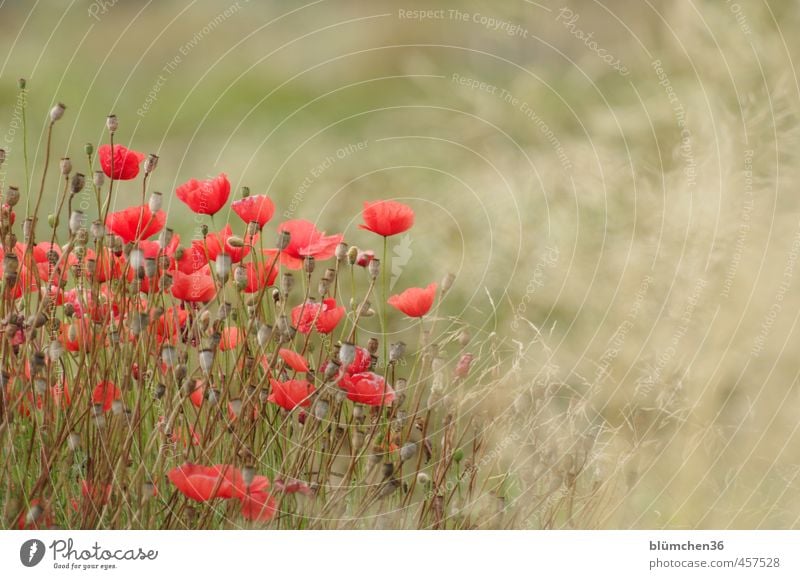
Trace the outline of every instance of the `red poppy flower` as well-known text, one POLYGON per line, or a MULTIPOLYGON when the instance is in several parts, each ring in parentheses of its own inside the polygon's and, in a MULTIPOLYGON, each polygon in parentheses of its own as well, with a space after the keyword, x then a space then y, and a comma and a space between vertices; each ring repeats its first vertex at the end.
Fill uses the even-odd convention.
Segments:
POLYGON ((307 301, 304 305, 300 305, 292 309, 292 324, 302 333, 306 334, 310 333, 313 325, 315 325, 318 332, 325 334, 330 333, 338 324, 345 315, 345 308, 342 306, 337 306, 336 301, 332 298, 325 298, 321 304, 313 301, 307 301))
POLYGON ((355 402, 372 406, 391 405, 395 395, 393 389, 385 382, 384 378, 379 375, 372 372, 363 372, 351 375, 346 375, 340 380, 339 384, 347 393, 347 398, 355 402))
POLYGON ((250 253, 250 247, 258 238, 257 234, 252 238, 249 237, 244 240, 244 245, 240 247, 235 247, 231 245, 229 241, 232 236, 232 230, 229 224, 217 233, 209 233, 206 237, 204 246, 202 240, 196 240, 192 243, 198 243, 201 250, 203 250, 203 255, 207 255, 209 263, 214 262, 219 254, 226 254, 230 256, 232 263, 237 263, 250 253))
POLYGON ((107 381, 102 381, 95 388, 92 395, 92 404, 102 404, 102 408, 104 412, 110 410, 113 402, 121 398, 121 392, 119 388, 111 382, 107 381))
POLYGON ((187 205, 194 213, 212 215, 218 212, 227 202, 230 192, 230 183, 225 173, 222 173, 215 178, 204 180, 191 179, 177 188, 176 193, 179 199, 187 205))
POLYGON ((192 391, 189 396, 190 400, 195 407, 201 407, 203 403, 204 399, 205 388, 201 384, 200 380, 196 380, 192 391))
POLYGON ((113 176, 112 173, 112 162, 111 145, 105 144, 98 147, 98 155, 102 169, 107 176, 117 180, 130 180, 135 178, 139 174, 141 162, 146 158, 145 154, 136 151, 130 150, 121 145, 114 145, 113 166, 113 176))
POLYGON ((285 481, 281 479, 276 479, 274 482, 274 488, 276 492, 281 492, 287 494, 293 494, 298 493, 307 496, 312 496, 313 492, 309 486, 304 482, 292 479, 285 481))
POLYGON ((188 312, 184 309, 169 307, 156 321, 155 327, 158 345, 160 345, 166 342, 171 344, 175 344, 179 335, 180 331, 184 328, 188 318, 188 312))
POLYGON ((430 309, 434 300, 437 287, 437 283, 431 283, 425 288, 409 288, 400 294, 389 297, 387 301, 391 305, 405 314, 410 317, 423 317, 430 309))
POLYGON ((356 265, 363 267, 367 267, 371 261, 375 258, 374 252, 371 250, 364 250, 366 251, 361 251, 357 254, 356 265))
POLYGON ((286 266, 292 269, 300 269, 303 264, 304 258, 310 256, 318 260, 330 259, 334 254, 336 247, 341 241, 343 237, 341 234, 328 236, 316 229, 312 222, 304 220, 291 220, 283 223, 278 227, 279 231, 287 231, 290 235, 289 245, 281 252, 281 262, 286 266))
POLYGON ((307 407, 310 405, 310 397, 313 393, 315 389, 310 383, 304 380, 291 379, 287 381, 283 382, 273 379, 270 380, 272 389, 267 401, 277 404, 287 410, 292 410, 298 406, 307 407))
POLYGON ((247 281, 243 291, 246 293, 255 293, 267 286, 272 286, 278 273, 278 266, 276 262, 273 266, 274 257, 278 250, 270 249, 268 250, 263 250, 263 258, 257 265, 251 262, 248 262, 240 266, 244 268, 247 275, 247 281))
POLYGON ((124 243, 146 239, 159 232, 163 227, 166 221, 166 215, 164 211, 158 211, 153 215, 148 205, 130 207, 107 215, 106 226, 110 232, 120 237, 124 243))
POLYGON ((309 367, 307 361, 299 354, 291 350, 282 347, 279 351, 279 355, 290 368, 297 372, 302 372, 306 373, 309 372, 309 367))
POLYGON ((219 346, 221 351, 226 351, 234 349, 239 344, 239 328, 235 327, 228 327, 223 329, 219 346))
POLYGON ((186 497, 199 502, 204 502, 217 498, 241 498, 245 493, 245 485, 240 471, 231 465, 224 464, 209 466, 204 466, 188 463, 172 469, 168 472, 168 478, 186 497))
POLYGON ((179 270, 173 273, 172 294, 176 299, 188 302, 201 302, 205 303, 210 301, 216 296, 216 287, 208 265, 192 274, 185 274, 179 270))
POLYGON ((265 491, 257 491, 249 490, 241 500, 241 513, 246 519, 258 522, 266 522, 270 520, 275 516, 276 510, 276 503, 273 497, 265 491))
MULTIPOLYGON (((355 346, 355 353, 353 362, 346 368, 344 370, 340 368, 333 379, 335 381, 340 379, 345 374, 355 374, 368 371, 371 365, 371 356, 366 348, 355 346)), ((326 370, 327 366, 330 362, 326 362, 322 369, 323 375, 326 370)))
POLYGON ((209 264, 205 246, 202 240, 193 240, 189 248, 183 250, 180 259, 176 259, 171 268, 176 269, 185 274, 192 274, 209 264))
POLYGON ((414 222, 414 212, 409 206, 395 201, 378 201, 376 202, 365 202, 362 214, 365 223, 360 225, 359 227, 373 232, 385 237, 390 236, 404 232, 411 228, 414 222))
POLYGON ((90 320, 86 318, 82 318, 77 321, 70 324, 61 324, 61 341, 66 350, 73 352, 85 351, 89 351, 92 345, 93 339, 90 320))
POLYGON ((270 221, 275 211, 275 206, 272 200, 266 195, 254 195, 233 202, 231 206, 234 212, 247 224, 255 222, 259 223, 259 228, 263 228, 266 223, 270 221))
MULTIPOLYGON (((94 250, 90 248, 86 250, 86 255, 84 261, 84 268, 85 274, 88 279, 93 279, 100 283, 103 283, 111 279, 116 279, 121 277, 124 267, 124 258, 116 256, 109 248, 106 247, 97 255, 94 250), (91 272, 90 263, 93 259, 94 263, 94 273, 91 272)), ((129 269, 129 281, 133 278, 133 270, 129 269)))
POLYGON ((54 518, 51 510, 47 504, 36 498, 31 501, 29 511, 21 513, 16 524, 19 530, 28 530, 49 529, 54 523, 54 518), (40 514, 36 519, 30 520, 28 514, 37 510, 40 514))

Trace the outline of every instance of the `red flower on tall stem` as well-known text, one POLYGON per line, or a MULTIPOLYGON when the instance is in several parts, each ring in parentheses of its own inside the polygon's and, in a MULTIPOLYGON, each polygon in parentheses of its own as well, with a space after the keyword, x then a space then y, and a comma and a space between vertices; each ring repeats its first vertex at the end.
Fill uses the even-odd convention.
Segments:
POLYGON ((300 269, 305 258, 310 256, 318 260, 330 259, 334 254, 336 247, 344 238, 341 234, 326 236, 324 232, 318 231, 312 222, 304 220, 290 220, 281 224, 277 230, 288 232, 290 236, 289 244, 281 253, 281 263, 291 269, 300 269))
POLYGON ((202 240, 195 240, 192 244, 198 243, 200 249, 207 253, 209 263, 214 262, 219 254, 225 254, 230 255, 232 263, 239 263, 243 258, 249 254, 251 248, 250 246, 257 241, 258 235, 244 239, 244 246, 238 246, 231 245, 230 240, 233 236, 230 224, 227 224, 224 228, 217 233, 209 233, 205 238, 205 247, 202 240))
POLYGON ((175 298, 183 301, 196 303, 197 302, 205 303, 210 301, 216 296, 216 286, 212 277, 209 266, 207 265, 192 274, 186 274, 178 270, 173 273, 172 294, 175 298))
POLYGON ((334 330, 345 314, 345 308, 337 305, 336 301, 332 298, 325 298, 322 303, 308 301, 304 304, 296 306, 292 311, 292 323, 302 334, 309 334, 314 326, 319 333, 326 334, 334 330))
POLYGON ((217 498, 240 498, 244 496, 246 491, 245 485, 240 471, 233 466, 222 464, 210 466, 204 466, 187 463, 181 466, 171 469, 167 475, 170 481, 182 493, 187 497, 198 502, 204 502, 217 498))
POLYGON ((92 395, 92 404, 101 404, 104 412, 110 410, 114 401, 121 399, 121 391, 116 385, 108 381, 101 381, 95 388, 92 395))
POLYGON ((278 263, 273 263, 277 250, 271 249, 262 251, 262 258, 257 265, 249 261, 239 266, 244 268, 247 276, 247 280, 243 291, 246 293, 256 293, 264 287, 272 286, 278 273, 278 263))
POLYGON ((372 372, 363 372, 355 374, 343 376, 339 383, 340 387, 344 389, 347 393, 347 397, 354 402, 372 406, 392 405, 395 395, 393 389, 388 385, 383 377, 372 372))
POLYGON ((116 180, 130 180, 135 178, 139 174, 141 162, 146 158, 145 154, 127 148, 121 145, 115 144, 113 148, 113 175, 112 172, 112 149, 110 144, 105 144, 98 147, 98 155, 101 166, 106 176, 110 177, 116 180))
POLYGON ((176 193, 179 199, 187 205, 194 213, 212 215, 218 212, 226 203, 230 194, 230 183, 225 173, 221 173, 218 177, 206 180, 191 179, 177 188, 176 193))
POLYGON ((293 410, 299 406, 304 407, 308 407, 311 401, 310 397, 316 389, 307 381, 303 380, 293 379, 283 382, 273 379, 270 380, 272 390, 268 398, 268 401, 276 404, 287 410, 293 410))
POLYGON ((304 372, 306 373, 310 371, 308 364, 304 357, 290 349, 285 348, 281 348, 278 353, 288 367, 292 368, 296 372, 304 372))
POLYGON ((271 198, 265 195, 255 195, 243 198, 232 203, 231 207, 236 214, 247 224, 254 222, 258 223, 261 230, 266 223, 270 221, 274 214, 275 206, 271 198))
POLYGON ((359 225, 360 228, 371 231, 385 237, 395 235, 406 231, 411 228, 414 222, 414 211, 407 205, 394 201, 388 201, 365 202, 362 217, 366 223, 359 225))
POLYGON ((130 207, 120 211, 111 213, 107 216, 106 225, 108 231, 120 237, 124 243, 146 239, 159 232, 163 227, 166 221, 166 213, 160 210, 153 214, 148 205, 130 207))
POLYGON ((437 287, 437 283, 431 283, 425 288, 408 288, 400 294, 391 296, 387 300, 388 304, 394 307, 405 314, 410 317, 423 317, 430 309, 434 300, 437 287))

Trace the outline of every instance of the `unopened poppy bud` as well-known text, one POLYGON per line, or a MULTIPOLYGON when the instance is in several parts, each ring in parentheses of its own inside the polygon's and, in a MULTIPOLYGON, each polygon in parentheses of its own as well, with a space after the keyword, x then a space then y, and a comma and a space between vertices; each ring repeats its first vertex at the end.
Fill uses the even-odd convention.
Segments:
POLYGON ((84 151, 86 156, 90 157, 93 155, 94 151, 94 147, 92 143, 86 143, 84 146, 84 151))
POLYGON ((53 229, 57 227, 59 223, 57 215, 50 213, 52 214, 48 214, 47 219, 48 226, 52 229, 53 229))
POLYGON ((156 168, 158 163, 159 157, 154 154, 150 154, 147 158, 144 165, 144 170, 146 175, 151 174, 156 168))
POLYGON ((14 207, 18 203, 20 199, 20 195, 19 190, 16 186, 11 186, 6 190, 5 199, 5 203, 9 205, 10 207, 14 207))
POLYGON ((355 246, 351 246, 347 253, 348 261, 351 265, 355 265, 357 261, 359 252, 358 248, 355 246))
POLYGON ((210 404, 215 405, 219 402, 221 396, 219 390, 212 388, 208 388, 205 392, 205 398, 210 404))
POLYGON ((284 296, 288 296, 294 286, 294 278, 292 274, 287 272, 282 274, 280 282, 280 288, 281 292, 284 296))
POLYGON ((390 344, 389 355, 389 362, 396 362, 400 360, 404 356, 406 349, 406 344, 402 341, 390 344))
POLYGON ((251 238, 255 236, 260 230, 260 224, 256 221, 252 221, 247 224, 246 233, 251 238))
POLYGON ((81 439, 79 434, 75 432, 71 432, 68 436, 67 441, 68 446, 71 451, 75 451, 81 448, 81 439))
POLYGON ((113 134, 118 130, 118 125, 119 125, 117 116, 114 114, 109 114, 106 120, 106 126, 108 131, 113 134))
POLYGON ((163 345, 161 352, 161 358, 164 365, 170 368, 176 364, 177 360, 177 352, 174 346, 168 345, 163 345))
POLYGON ((231 247, 235 249, 242 248, 245 246, 244 240, 238 236, 233 235, 228 238, 227 244, 231 247))
POLYGON ((377 354, 379 346, 379 342, 377 338, 371 337, 368 342, 367 347, 368 352, 372 355, 377 354))
POLYGON ((204 239, 208 234, 209 230, 209 228, 207 224, 206 224, 201 224, 200 229, 201 234, 204 239))
POLYGON ((272 326, 262 323, 259 327, 257 334, 257 339, 260 346, 263 347, 267 345, 271 338, 273 329, 272 326))
POLYGON ((214 351, 210 349, 205 349, 200 351, 199 356, 199 361, 200 367, 203 372, 207 374, 209 373, 213 365, 214 357, 214 351))
POLYGON ((453 455, 453 459, 456 463, 460 463, 463 459, 464 458, 464 454, 463 449, 459 448, 454 451, 453 455))
POLYGON ((217 314, 217 320, 224 320, 228 318, 231 314, 233 310, 233 305, 229 302, 225 301, 219 306, 217 314))
POLYGON ((157 213, 161 209, 163 202, 163 195, 159 192, 155 191, 150 194, 148 205, 149 208, 152 213, 157 213))
POLYGON ((26 88, 26 79, 24 78, 19 78, 18 81, 18 88, 21 90, 25 90, 26 88))
POLYGON ((93 183, 96 188, 102 188, 104 184, 105 179, 105 175, 103 171, 94 171, 93 179, 93 183))
POLYGON ((347 258, 348 252, 348 244, 344 242, 340 242, 336 247, 335 252, 335 256, 338 261, 343 261, 347 258))
POLYGON ((376 280, 380 272, 380 260, 377 258, 373 258, 368 265, 368 271, 370 276, 372 280, 376 280))
POLYGON ((60 166, 61 174, 65 176, 69 175, 72 171, 72 163, 70 157, 65 157, 60 160, 60 166))
POLYGON ((153 482, 149 481, 143 481, 141 489, 141 493, 142 501, 145 502, 153 498, 156 494, 156 488, 153 482))
POLYGON ((61 103, 57 103, 50 111, 50 118, 52 123, 56 122, 62 118, 65 111, 65 105, 61 103))
POLYGON ((417 475, 417 483, 423 486, 427 486, 431 481, 430 477, 427 473, 423 472, 419 472, 417 475))
POLYGON ((82 211, 78 210, 73 210, 70 216, 69 221, 69 229, 71 234, 76 234, 83 225, 85 217, 82 211))
POLYGON ((160 233, 159 238, 159 245, 162 250, 166 249, 173 239, 174 235, 174 230, 167 227, 160 233))
POLYGON ((230 255, 226 254, 218 254, 215 260, 215 270, 218 277, 224 281, 230 275, 232 264, 232 259, 230 255))
POLYGON ((469 343, 471 339, 471 335, 466 329, 462 329, 458 336, 458 341, 461 346, 465 346, 469 343))
POLYGON ((45 394, 47 390, 47 383, 45 379, 39 377, 34 379, 33 384, 35 393, 40 396, 45 394))
POLYGON ((289 231, 280 231, 277 238, 276 245, 277 249, 281 250, 285 250, 288 246, 290 242, 291 236, 289 231))
POLYGON ((76 194, 80 192, 84 189, 85 185, 85 175, 81 173, 75 173, 71 179, 70 188, 72 193, 76 194))
POLYGON ((250 193, 250 188, 247 186, 242 186, 241 189, 241 194, 242 198, 246 198, 249 197, 250 193))
POLYGON ((447 273, 444 277, 441 282, 441 288, 442 294, 447 293, 452 286, 455 280, 455 275, 451 273, 447 273))
POLYGON ((401 447, 400 452, 400 459, 404 462, 409 460, 416 454, 417 450, 417 444, 413 442, 408 442, 401 447))
POLYGON ((355 345, 350 342, 343 342, 339 349, 339 362, 346 367, 350 365, 354 361, 355 357, 355 345))
POLYGON ((315 267, 315 258, 312 256, 306 256, 303 262, 303 266, 304 272, 310 275, 314 271, 315 267))
POLYGON ((155 399, 162 399, 166 392, 166 386, 162 383, 160 383, 155 387, 153 395, 155 399))

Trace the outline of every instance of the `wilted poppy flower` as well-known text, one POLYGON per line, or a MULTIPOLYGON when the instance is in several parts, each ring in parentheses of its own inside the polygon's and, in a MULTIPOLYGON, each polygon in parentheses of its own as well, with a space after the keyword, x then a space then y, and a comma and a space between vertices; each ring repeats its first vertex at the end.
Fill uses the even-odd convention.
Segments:
POLYGON ((206 180, 191 179, 177 188, 176 193, 179 199, 187 205, 194 213, 212 215, 218 212, 227 202, 230 192, 230 184, 225 173, 221 173, 218 177, 206 180))
POLYGON ((120 237, 124 243, 146 239, 159 232, 163 227, 166 221, 166 212, 158 210, 154 215, 147 204, 127 208, 117 212, 111 213, 107 216, 106 225, 108 231, 120 237))
POLYGON ((309 372, 309 367, 307 361, 299 354, 291 350, 282 347, 279 351, 280 356, 288 366, 297 372, 309 372))
POLYGON ((410 317, 423 317, 430 309, 434 300, 437 287, 437 283, 431 283, 425 288, 409 288, 400 294, 389 297, 387 301, 391 305, 405 314, 410 317))
POLYGON ((266 223, 270 221, 275 211, 275 206, 272 200, 266 195, 253 195, 233 202, 231 206, 234 212, 247 224, 254 222, 259 223, 259 228, 263 228, 266 223))
POLYGON ((209 466, 204 466, 187 463, 181 466, 171 469, 168 473, 169 480, 187 497, 198 502, 203 502, 218 498, 239 498, 244 496, 245 490, 244 482, 240 471, 231 465, 224 464, 209 466))
POLYGON ((304 305, 300 305, 292 309, 292 324, 302 333, 306 334, 310 333, 313 325, 315 325, 318 332, 325 334, 330 333, 338 324, 345 315, 345 308, 342 306, 337 306, 336 301, 332 298, 325 298, 322 303, 307 301, 304 305))
POLYGON ((305 257, 313 257, 318 260, 330 259, 334 254, 336 247, 341 241, 343 237, 341 234, 328 236, 317 230, 312 222, 304 220, 289 220, 279 225, 278 230, 288 232, 290 236, 289 244, 281 253, 281 262, 286 266, 292 269, 301 269, 305 257))
POLYGON ((287 381, 283 382, 273 379, 270 380, 272 389, 267 401, 277 404, 287 410, 292 410, 298 406, 307 407, 310 405, 310 397, 314 391, 314 387, 308 382, 304 380, 291 379, 287 381))
POLYGON ((208 265, 192 274, 185 274, 179 270, 173 273, 172 291, 172 295, 177 299, 188 302, 201 302, 205 303, 210 301, 216 296, 216 287, 208 265))
POLYGON ((140 163, 146 158, 146 154, 131 150, 121 145, 114 145, 113 166, 113 175, 112 172, 112 150, 110 144, 104 144, 97 148, 98 155, 101 166, 106 176, 110 177, 116 180, 130 180, 135 178, 139 174, 140 168, 140 163))
POLYGON ((355 374, 343 376, 339 384, 347 393, 347 398, 355 402, 372 406, 391 405, 395 395, 393 390, 385 381, 383 377, 372 372, 363 372, 355 374))
POLYGON ((103 411, 107 411, 111 409, 113 401, 121 399, 121 391, 116 385, 108 381, 101 381, 95 388, 92 395, 92 404, 102 404, 103 411))
POLYGON ((362 214, 365 223, 360 225, 359 227, 373 232, 385 237, 390 236, 404 232, 411 228, 414 222, 414 212, 409 206, 395 201, 378 201, 376 202, 365 202, 362 214))

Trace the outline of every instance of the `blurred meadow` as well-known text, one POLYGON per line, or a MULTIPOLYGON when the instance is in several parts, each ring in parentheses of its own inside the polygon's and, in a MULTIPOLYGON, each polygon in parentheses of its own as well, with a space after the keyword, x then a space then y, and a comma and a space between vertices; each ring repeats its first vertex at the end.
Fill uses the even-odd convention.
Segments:
MULTIPOLYGON (((40 179, 47 111, 59 100, 68 107, 53 140, 54 157, 70 156, 78 169, 85 167, 84 143, 106 143, 105 115, 119 116, 118 142, 161 157, 150 184, 164 193, 169 225, 187 241, 197 234, 197 221, 172 194, 178 184, 227 172, 235 193, 242 186, 271 195, 277 207, 275 221, 302 217, 362 248, 381 251, 374 237, 358 228, 362 201, 393 198, 415 207, 418 221, 409 233, 390 239, 392 281, 398 290, 456 274, 441 332, 469 327, 476 348, 494 352, 490 381, 469 399, 472 410, 494 417, 486 431, 495 467, 506 474, 504 499, 514 527, 568 526, 598 528, 795 528, 800 526, 800 390, 798 386, 800 211, 798 163, 800 88, 793 58, 800 55, 800 6, 790 1, 727 2, 722 0, 626 2, 622 0, 413 2, 319 0, 310 2, 86 0, 28 2, 0 0, 0 146, 8 151, 0 183, 24 183, 17 78, 26 77, 32 182, 40 179), (554 488, 568 479, 579 449, 585 448, 588 502, 554 524, 527 507, 559 499, 536 487, 544 471, 555 471, 554 488)), ((115 208, 139 202, 139 185, 121 183, 115 208)), ((45 204, 54 205, 58 176, 50 173, 45 204)), ((397 332, 415 336, 410 324, 397 332)), ((231 217, 220 213, 217 228, 231 217)))

